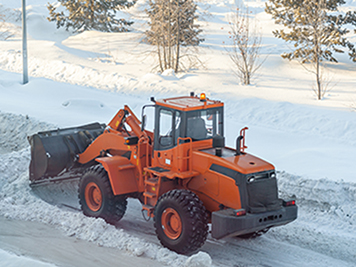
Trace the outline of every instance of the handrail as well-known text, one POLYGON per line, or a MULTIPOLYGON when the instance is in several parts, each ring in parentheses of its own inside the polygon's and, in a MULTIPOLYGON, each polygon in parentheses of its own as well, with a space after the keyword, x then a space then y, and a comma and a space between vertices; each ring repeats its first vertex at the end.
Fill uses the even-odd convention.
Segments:
POLYGON ((240 132, 240 136, 241 136, 243 137, 241 141, 242 142, 241 147, 241 152, 245 152, 244 151, 247 147, 245 144, 245 131, 248 130, 248 127, 245 127, 241 129, 240 132))

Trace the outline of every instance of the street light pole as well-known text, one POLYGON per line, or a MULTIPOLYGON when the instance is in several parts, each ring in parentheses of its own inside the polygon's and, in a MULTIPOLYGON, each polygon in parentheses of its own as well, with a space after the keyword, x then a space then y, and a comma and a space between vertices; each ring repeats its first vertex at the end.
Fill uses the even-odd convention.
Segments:
POLYGON ((23 84, 29 83, 28 82, 28 69, 27 50, 27 39, 26 20, 26 0, 22 0, 22 31, 23 29, 22 36, 22 46, 23 64, 23 84))

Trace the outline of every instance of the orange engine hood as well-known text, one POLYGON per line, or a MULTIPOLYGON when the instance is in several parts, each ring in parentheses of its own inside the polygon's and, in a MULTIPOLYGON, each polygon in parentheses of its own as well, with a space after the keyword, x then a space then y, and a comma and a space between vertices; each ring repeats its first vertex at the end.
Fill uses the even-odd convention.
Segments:
POLYGON ((235 150, 228 148, 222 148, 222 156, 216 156, 214 148, 193 151, 193 162, 199 162, 199 164, 194 164, 195 166, 193 168, 201 173, 205 170, 209 169, 212 164, 216 164, 239 172, 245 174, 261 172, 275 169, 273 165, 264 160, 250 154, 244 153, 238 156, 235 156, 235 150))

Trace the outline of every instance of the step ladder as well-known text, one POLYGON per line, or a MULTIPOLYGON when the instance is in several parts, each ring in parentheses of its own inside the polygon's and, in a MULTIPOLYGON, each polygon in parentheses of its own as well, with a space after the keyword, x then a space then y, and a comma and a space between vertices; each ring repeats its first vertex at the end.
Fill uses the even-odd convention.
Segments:
POLYGON ((145 191, 143 192, 144 200, 144 205, 142 206, 142 210, 146 210, 149 217, 153 217, 154 207, 156 204, 158 200, 158 196, 161 182, 161 177, 156 177, 151 173, 149 173, 145 175, 144 183, 145 187, 145 191))

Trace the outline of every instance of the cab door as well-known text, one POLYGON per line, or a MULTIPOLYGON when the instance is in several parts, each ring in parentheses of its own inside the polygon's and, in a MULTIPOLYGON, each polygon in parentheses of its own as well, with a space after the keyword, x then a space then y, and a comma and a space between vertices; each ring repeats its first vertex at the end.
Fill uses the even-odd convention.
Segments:
POLYGON ((171 170, 177 163, 175 147, 177 146, 177 140, 180 135, 181 137, 181 112, 179 111, 164 107, 157 107, 155 117, 155 129, 154 160, 154 166, 160 167, 164 169, 168 169, 171 170))

